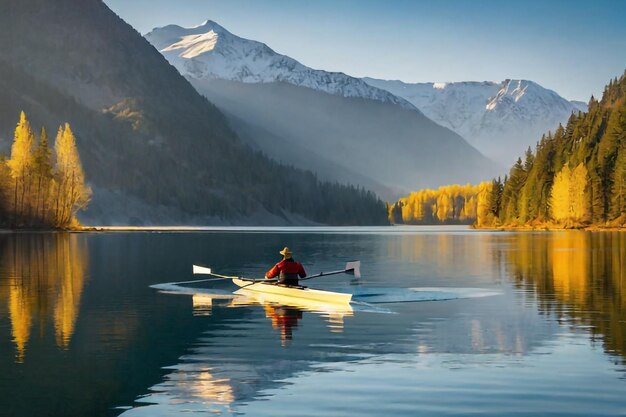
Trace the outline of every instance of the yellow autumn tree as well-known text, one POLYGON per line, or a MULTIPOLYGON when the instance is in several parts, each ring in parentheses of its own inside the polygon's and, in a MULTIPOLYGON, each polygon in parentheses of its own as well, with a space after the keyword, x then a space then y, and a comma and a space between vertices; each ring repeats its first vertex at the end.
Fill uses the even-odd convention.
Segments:
POLYGON ((33 159, 33 153, 34 135, 25 113, 21 112, 19 121, 15 130, 14 139, 11 149, 11 156, 8 162, 13 183, 13 205, 12 209, 14 218, 13 221, 15 227, 22 221, 26 211, 25 206, 27 202, 27 193, 30 189, 30 171, 32 167, 33 159))
POLYGON ((569 218, 575 221, 584 221, 588 219, 589 215, 589 200, 587 192, 588 174, 587 170, 583 163, 580 163, 571 173, 570 186, 569 191, 570 209, 569 218))
POLYGON ((555 177, 550 198, 552 218, 562 223, 587 221, 589 214, 589 200, 587 192, 588 173, 583 163, 580 163, 574 170, 570 170, 569 166, 565 164, 561 171, 555 177))
POLYGON ((558 221, 565 221, 569 218, 570 212, 570 192, 571 172, 566 163, 561 171, 556 174, 552 188, 550 202, 552 218, 558 221))
POLYGON ((389 217, 393 220, 398 218, 394 213, 401 209, 401 218, 403 223, 408 224, 468 223, 475 221, 480 212, 484 214, 489 209, 489 196, 492 186, 491 182, 486 182, 476 185, 467 184, 463 185, 454 184, 439 187, 437 190, 425 189, 414 192, 408 196, 400 199, 394 204, 389 205, 389 217))
POLYGON ((490 222, 489 218, 490 208, 490 197, 492 192, 493 186, 493 182, 483 182, 478 185, 478 190, 476 194, 476 222, 477 226, 484 226, 490 222))
POLYGON ((68 123, 64 127, 59 128, 55 142, 56 168, 56 195, 55 214, 56 224, 59 228, 71 225, 76 220, 75 216, 78 211, 86 206, 91 196, 91 190, 85 183, 85 176, 76 145, 76 139, 68 123))

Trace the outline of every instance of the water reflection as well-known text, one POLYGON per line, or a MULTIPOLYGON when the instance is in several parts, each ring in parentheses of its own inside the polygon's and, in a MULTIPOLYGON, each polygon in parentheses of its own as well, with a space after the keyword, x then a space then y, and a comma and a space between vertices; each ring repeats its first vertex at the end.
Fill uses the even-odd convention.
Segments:
POLYGON ((34 326, 38 328, 40 338, 44 339, 48 326, 48 321, 52 319, 56 345, 62 349, 68 349, 74 332, 84 286, 88 259, 87 247, 75 234, 57 233, 59 234, 9 235, 3 236, 2 241, 1 267, 7 278, 6 284, 0 287, 0 304, 7 304, 11 327, 11 333, 16 351, 15 361, 21 363, 26 360, 27 345, 32 335, 34 326))
POLYGON ((541 312, 555 315, 560 321, 582 329, 589 329, 594 339, 599 338, 607 352, 626 357, 626 293, 626 234, 618 232, 612 233, 591 233, 573 231, 553 234, 520 233, 510 237, 511 246, 501 249, 507 259, 507 267, 519 286, 538 296, 541 312))
POLYGON ((353 310, 351 304, 336 304, 272 294, 261 293, 244 289, 239 289, 234 294, 239 295, 230 302, 231 307, 259 305, 263 307, 266 317, 271 321, 273 329, 279 332, 281 343, 284 348, 293 338, 293 333, 302 319, 305 311, 311 312, 325 321, 330 332, 337 333, 343 332, 344 326, 344 318, 353 316, 353 310))
POLYGON ((538 414, 567 407, 561 415, 620 415, 614 410, 623 410, 623 367, 593 343, 603 344, 606 351, 624 355, 624 267, 624 235, 573 233, 459 233, 380 234, 162 234, 0 235, 0 387, 6 395, 0 396, 0 415, 113 416, 123 412, 114 406, 143 405, 126 411, 124 416, 203 415, 208 414, 270 416, 285 414, 285 410, 300 410, 302 415, 406 416, 422 410, 429 415, 460 415, 472 410, 477 414, 508 415, 513 409, 538 414), (165 295, 150 287, 164 282, 190 279, 189 265, 202 260, 218 269, 252 275, 264 270, 276 247, 297 244, 303 256, 315 263, 309 269, 330 270, 351 257, 367 260, 363 278, 350 286, 347 278, 329 277, 315 281, 315 288, 355 293, 355 302, 350 309, 297 305, 251 296, 233 298, 234 284, 212 283, 206 294, 165 295))
POLYGON ((282 346, 286 346, 287 342, 291 341, 293 337, 293 332, 298 325, 298 322, 303 318, 303 311, 297 308, 280 305, 272 305, 267 302, 264 306, 264 310, 267 318, 271 320, 273 329, 279 331, 282 346))

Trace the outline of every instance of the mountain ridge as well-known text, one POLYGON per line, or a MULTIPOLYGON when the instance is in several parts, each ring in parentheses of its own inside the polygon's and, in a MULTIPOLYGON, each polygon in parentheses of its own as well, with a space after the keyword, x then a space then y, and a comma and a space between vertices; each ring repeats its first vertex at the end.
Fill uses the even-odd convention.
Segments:
POLYGON ((369 85, 360 79, 340 72, 331 72, 309 68, 292 58, 278 53, 262 42, 243 38, 233 34, 214 21, 207 19, 203 24, 189 28, 185 28, 177 25, 168 25, 161 28, 155 28, 144 36, 182 73, 197 78, 214 78, 251 83, 274 82, 283 82, 345 97, 354 97, 374 100, 398 105, 404 108, 418 111, 415 107, 407 101, 384 90, 369 85))
POLYGON ((579 112, 584 106, 579 102, 573 103, 563 98, 557 93, 529 80, 521 80, 507 79, 501 82, 485 81, 471 81, 447 83, 440 82, 420 83, 407 83, 397 80, 390 81, 364 77, 364 81, 408 100, 434 121, 455 131, 488 156, 499 161, 508 163, 514 160, 529 146, 534 146, 538 137, 547 130, 554 130, 559 124, 567 121, 572 112, 579 112))

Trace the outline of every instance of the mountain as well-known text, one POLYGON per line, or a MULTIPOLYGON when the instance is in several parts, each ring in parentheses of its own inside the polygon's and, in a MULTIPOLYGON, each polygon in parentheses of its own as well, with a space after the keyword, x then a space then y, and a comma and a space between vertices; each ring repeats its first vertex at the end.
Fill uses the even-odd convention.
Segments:
POLYGON ((342 73, 317 70, 312 69, 287 56, 276 53, 263 43, 238 37, 211 20, 206 20, 203 24, 192 28, 185 28, 175 25, 171 25, 153 30, 145 36, 182 74, 197 79, 219 79, 249 83, 282 82, 344 97, 371 99, 385 103, 397 104, 408 109, 416 109, 408 102, 384 90, 371 86, 362 80, 342 73))
POLYGON ((197 27, 185 28, 173 25, 155 29, 145 36, 195 88, 229 116, 233 127, 253 146, 280 161, 313 170, 325 179, 346 181, 374 189, 385 198, 422 186, 432 186, 452 182, 478 181, 494 175, 499 169, 457 134, 436 124, 403 99, 344 74, 311 69, 286 56, 276 53, 263 43, 237 37, 211 20, 197 27))
POLYGON ((567 121, 572 112, 585 111, 585 103, 568 101, 553 91, 545 88, 534 82, 525 80, 507 80, 500 82, 421 83, 413 84, 369 78, 362 79, 369 84, 386 90, 409 101, 434 121, 457 132, 484 154, 502 163, 510 164, 530 146, 534 147, 538 138, 544 132, 555 129, 559 124, 567 121))
POLYGON ((292 223, 379 224, 386 221, 385 206, 370 193, 352 187, 320 182, 313 173, 278 164, 246 145, 231 128, 223 113, 203 97, 136 31, 117 16, 100 0, 36 0, 22 1, 0 0, 0 37, 4 43, 0 58, 0 137, 6 150, 20 110, 25 110, 34 126, 45 125, 50 131, 66 120, 72 124, 87 177, 96 193, 90 208, 83 218, 95 223, 201 224, 288 224, 292 223))

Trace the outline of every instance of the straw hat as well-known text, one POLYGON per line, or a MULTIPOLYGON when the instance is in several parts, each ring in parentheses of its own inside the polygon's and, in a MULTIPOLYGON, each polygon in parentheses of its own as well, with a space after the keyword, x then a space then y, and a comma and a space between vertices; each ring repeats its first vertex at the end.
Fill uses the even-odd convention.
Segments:
POLYGON ((278 252, 282 255, 287 259, 291 257, 293 254, 289 248, 287 247, 285 247, 282 251, 278 252))

